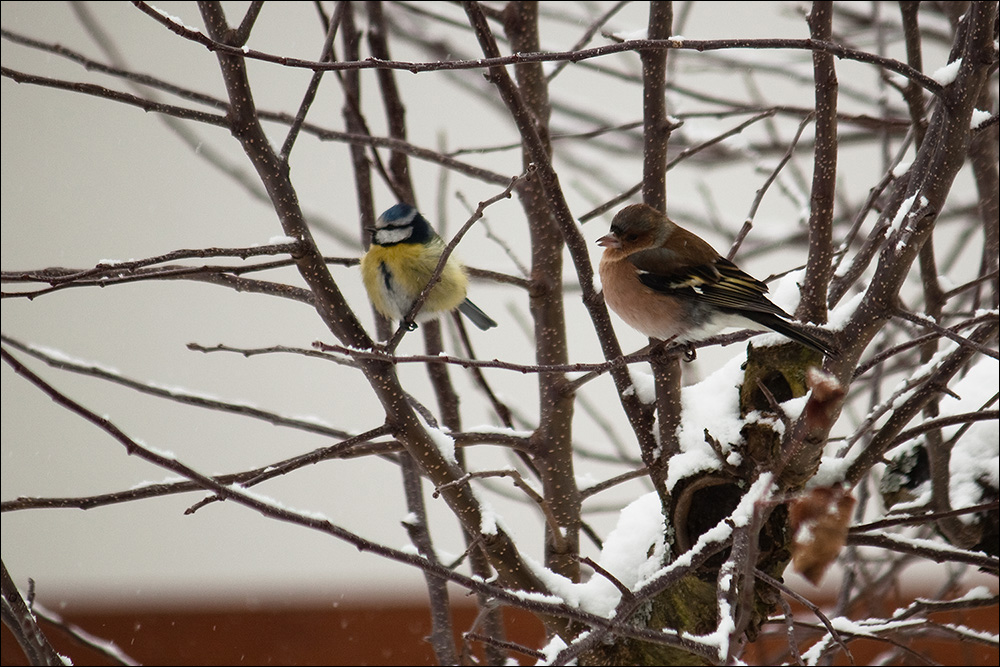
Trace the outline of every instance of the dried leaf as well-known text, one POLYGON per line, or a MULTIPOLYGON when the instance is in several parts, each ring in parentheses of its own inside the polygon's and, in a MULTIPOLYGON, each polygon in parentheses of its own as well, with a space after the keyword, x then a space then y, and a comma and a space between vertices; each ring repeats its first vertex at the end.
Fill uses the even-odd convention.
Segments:
POLYGON ((849 491, 840 486, 815 487, 791 501, 789 518, 793 536, 792 549, 794 569, 814 585, 818 585, 829 566, 838 556, 845 542, 855 500, 849 491))
POLYGON ((842 384, 832 375, 816 367, 812 367, 807 370, 806 383, 811 392, 805 408, 805 419, 810 429, 828 430, 831 426, 836 417, 846 391, 842 384))

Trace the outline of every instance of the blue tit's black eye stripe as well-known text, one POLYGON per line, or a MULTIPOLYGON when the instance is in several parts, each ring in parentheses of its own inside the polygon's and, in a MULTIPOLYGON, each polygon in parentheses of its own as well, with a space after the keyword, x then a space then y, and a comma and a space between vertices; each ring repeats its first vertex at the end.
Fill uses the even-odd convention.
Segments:
POLYGON ((413 220, 409 218, 404 219, 383 220, 383 224, 378 227, 380 229, 400 229, 412 226, 413 224, 413 220))

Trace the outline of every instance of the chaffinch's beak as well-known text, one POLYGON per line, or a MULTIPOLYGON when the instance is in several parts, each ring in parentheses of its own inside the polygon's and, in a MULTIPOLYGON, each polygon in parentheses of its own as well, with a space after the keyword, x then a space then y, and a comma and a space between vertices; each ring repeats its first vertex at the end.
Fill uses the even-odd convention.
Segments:
POLYGON ((597 240, 597 244, 603 247, 619 249, 622 247, 621 241, 615 234, 608 234, 597 240))

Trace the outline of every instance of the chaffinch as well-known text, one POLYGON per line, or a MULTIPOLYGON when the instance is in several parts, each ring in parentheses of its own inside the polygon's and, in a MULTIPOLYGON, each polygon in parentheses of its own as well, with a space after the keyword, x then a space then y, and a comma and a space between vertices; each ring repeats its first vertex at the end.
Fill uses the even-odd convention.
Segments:
POLYGON ((648 337, 665 340, 675 337, 682 343, 701 339, 728 327, 755 328, 765 327, 829 356, 838 356, 835 347, 801 325, 790 322, 791 316, 766 297, 768 289, 764 283, 748 275, 718 253, 704 240, 674 223, 664 214, 645 204, 626 206, 614 216, 609 234, 597 240, 604 249, 599 268, 606 304, 628 324, 648 337))
MULTIPOLYGON (((370 298, 377 311, 391 320, 400 321, 406 316, 434 273, 446 244, 417 209, 407 203, 399 203, 382 213, 371 230, 371 245, 361 261, 362 278, 370 298)), ((465 268, 452 254, 448 259, 437 283, 432 289, 415 318, 418 322, 436 318, 442 312, 458 309, 483 331, 498 325, 466 297, 468 281, 465 268)))

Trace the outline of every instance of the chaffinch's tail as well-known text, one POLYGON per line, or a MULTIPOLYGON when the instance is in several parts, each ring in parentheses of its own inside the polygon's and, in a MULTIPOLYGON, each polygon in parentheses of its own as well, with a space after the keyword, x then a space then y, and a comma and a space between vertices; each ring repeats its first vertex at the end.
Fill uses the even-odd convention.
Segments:
POLYGON ((832 358, 838 358, 841 352, 832 342, 822 337, 821 329, 807 329, 805 325, 790 322, 770 313, 743 311, 741 315, 765 327, 783 335, 801 344, 818 351, 832 358))

